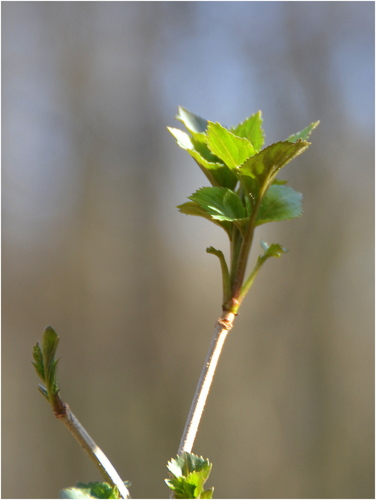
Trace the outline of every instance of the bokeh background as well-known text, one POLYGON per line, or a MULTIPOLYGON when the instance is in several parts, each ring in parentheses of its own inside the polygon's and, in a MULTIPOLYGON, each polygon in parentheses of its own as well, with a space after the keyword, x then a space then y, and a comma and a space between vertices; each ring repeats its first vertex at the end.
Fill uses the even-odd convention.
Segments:
POLYGON ((181 215, 175 207, 207 181, 192 159, 177 147, 165 126, 181 126, 174 119, 178 104, 210 120, 232 126, 261 108, 268 145, 321 119, 308 152, 288 165, 280 177, 304 195, 305 216, 292 221, 269 224, 257 230, 253 259, 259 252, 258 239, 279 243, 291 250, 284 258, 267 261, 244 305, 226 344, 194 450, 215 463, 207 486, 214 485, 216 498, 374 498, 374 340, 373 336, 374 282, 374 2, 2 2, 3 135, 2 204, 2 323, 2 498, 50 498, 79 481, 101 480, 95 469, 37 391, 38 380, 31 364, 32 349, 48 323, 60 334, 59 379, 63 397, 124 478, 132 481, 132 498, 167 498, 165 462, 175 455, 198 377, 221 305, 220 269, 216 258, 205 253, 206 246, 228 249, 226 238, 218 228, 203 219, 181 215))

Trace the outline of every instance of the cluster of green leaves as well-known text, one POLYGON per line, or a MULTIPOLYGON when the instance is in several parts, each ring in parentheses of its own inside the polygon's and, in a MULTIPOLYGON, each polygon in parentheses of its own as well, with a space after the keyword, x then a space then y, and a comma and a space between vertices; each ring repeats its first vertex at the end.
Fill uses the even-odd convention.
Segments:
POLYGON ((173 459, 168 463, 167 467, 171 474, 171 478, 165 480, 166 484, 173 490, 175 499, 212 499, 214 488, 204 490, 204 484, 208 478, 212 469, 212 465, 208 460, 191 453, 183 452, 182 454, 173 459))
MULTIPOLYGON (((105 499, 119 499, 120 497, 119 492, 116 486, 112 486, 105 482, 91 482, 87 484, 81 483, 77 483, 77 486, 75 487, 66 488, 60 491, 59 498, 68 499, 82 499, 86 498, 105 499)), ((131 485, 128 481, 123 483, 128 487, 131 485)))
MULTIPOLYGON (((246 266, 255 228, 264 223, 295 218, 302 214, 302 195, 286 185, 286 181, 277 180, 276 176, 284 166, 307 149, 310 144, 307 139, 320 122, 314 122, 301 131, 263 149, 264 141, 261 112, 257 112, 236 126, 228 129, 218 123, 210 122, 180 107, 176 118, 186 126, 187 132, 174 128, 168 128, 180 147, 187 151, 199 166, 212 186, 200 188, 189 197, 189 201, 177 207, 183 214, 201 216, 224 229, 230 240, 230 267, 221 251, 209 246, 207 252, 219 257, 223 281, 223 310, 236 313, 243 299, 264 262, 271 257, 279 257, 287 251, 279 245, 261 242, 263 251, 249 275, 245 280, 246 266)), ((214 488, 204 490, 204 485, 210 474, 212 465, 208 460, 185 451, 166 465, 172 476, 164 481, 174 493, 174 498, 207 499, 212 498, 214 488)), ((42 344, 37 343, 33 349, 34 366, 44 385, 39 385, 39 390, 52 406, 57 415, 65 408, 60 398, 56 377, 57 361, 55 356, 59 338, 52 327, 47 327, 43 333, 42 344)), ((67 488, 60 492, 60 498, 120 498, 118 488, 105 482, 87 483, 78 483, 77 487, 67 488)))
MULTIPOLYGON (((264 223, 291 219, 302 215, 302 195, 286 185, 286 181, 277 180, 276 177, 281 168, 306 150, 310 144, 307 139, 319 122, 312 123, 303 130, 263 149, 264 143, 264 135, 261 112, 257 112, 236 126, 225 129, 221 124, 208 121, 179 106, 176 119, 183 123, 188 132, 173 128, 168 128, 180 147, 189 153, 201 169, 212 186, 200 188, 189 197, 189 201, 177 207, 181 212, 188 215, 200 216, 220 226, 229 236, 231 251, 231 266, 227 265, 222 252, 211 247, 206 251, 220 257, 223 281, 223 308, 236 313, 241 301, 248 289, 242 288, 245 275, 245 269, 255 227, 264 223)), ((269 256, 279 256, 284 252, 281 246, 273 253, 275 246, 270 245, 263 261, 269 256)))

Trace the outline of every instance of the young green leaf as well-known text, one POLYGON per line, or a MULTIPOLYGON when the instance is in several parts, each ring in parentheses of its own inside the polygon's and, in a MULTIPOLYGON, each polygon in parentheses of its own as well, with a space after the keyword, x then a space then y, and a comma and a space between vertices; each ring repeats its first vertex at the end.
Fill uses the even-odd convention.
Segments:
POLYGON ((230 169, 234 169, 244 163, 243 162, 252 156, 257 152, 249 140, 235 135, 224 127, 218 123, 209 122, 207 133, 207 142, 209 149, 227 165, 230 169))
POLYGON ((169 488, 174 491, 174 498, 179 499, 191 499, 198 498, 195 493, 196 488, 196 484, 191 484, 186 478, 182 477, 178 477, 168 480, 164 480, 169 488))
POLYGON ((301 140, 306 141, 309 137, 312 131, 318 126, 320 122, 316 121, 317 122, 313 122, 300 132, 293 134, 288 137, 287 141, 291 142, 295 142, 299 140, 301 140))
POLYGON ((168 131, 174 136, 179 147, 188 151, 194 149, 194 148, 191 137, 185 132, 179 129, 172 127, 167 127, 168 131))
MULTIPOLYGON (((228 273, 232 297, 226 303, 224 309, 235 313, 263 262, 271 256, 281 256, 283 248, 279 246, 272 246, 260 256, 252 272, 244 283, 246 269, 249 252, 252 244, 255 227, 267 222, 287 220, 302 215, 302 195, 286 186, 286 182, 277 180, 276 176, 284 166, 306 150, 310 144, 307 139, 320 122, 313 122, 300 132, 289 136, 287 140, 275 143, 263 149, 264 137, 261 111, 256 113, 237 125, 228 129, 217 123, 207 121, 179 107, 178 118, 187 128, 192 137, 170 129, 181 147, 189 152, 202 169, 212 185, 212 188, 202 188, 189 197, 190 201, 178 207, 182 213, 204 217, 226 230, 231 243, 231 261, 225 274, 228 273)), ((219 256, 223 272, 225 260, 222 253, 211 248, 209 252, 219 256)), ((224 296, 228 296, 226 285, 224 296)))
POLYGON ((258 272, 266 260, 271 257, 279 257, 288 251, 286 249, 282 248, 282 246, 278 244, 272 244, 270 245, 263 241, 260 242, 260 243, 264 253, 259 256, 254 267, 242 286, 240 294, 238 300, 240 304, 248 292, 252 285, 258 272))
POLYGON ((260 244, 264 252, 261 256, 258 257, 259 264, 263 264, 268 258, 273 257, 280 257, 288 251, 288 250, 283 248, 280 244, 270 244, 270 245, 266 242, 262 240, 261 240, 260 244))
POLYGON ((184 452, 175 459, 171 459, 167 466, 173 477, 165 480, 166 484, 174 491, 175 498, 188 498, 192 499, 201 498, 212 498, 214 487, 208 490, 204 490, 204 484, 208 478, 212 469, 212 465, 209 461, 190 453, 184 452))
POLYGON ((191 201, 185 203, 178 206, 177 207, 181 213, 188 215, 200 216, 216 224, 224 229, 227 233, 230 239, 231 237, 231 223, 227 221, 214 219, 196 202, 191 201))
POLYGON ((211 185, 219 187, 226 187, 230 189, 234 189, 238 181, 238 180, 234 172, 219 158, 211 152, 206 143, 198 141, 194 138, 192 138, 195 153, 191 153, 191 155, 196 161, 196 162, 205 173, 204 169, 209 171, 206 175, 210 175, 212 178, 211 185))
POLYGON ((64 499, 91 499, 95 498, 95 497, 91 495, 90 490, 82 488, 72 487, 68 488, 66 488, 60 491, 59 494, 59 498, 64 499))
POLYGON ((34 346, 33 351, 33 357, 35 361, 35 362, 32 363, 38 375, 41 379, 43 381, 45 381, 45 376, 43 359, 43 355, 39 343, 38 343, 34 346))
POLYGON ((291 219, 302 215, 302 194, 285 185, 273 184, 267 191, 261 203, 257 216, 256 225, 264 224, 264 223, 291 219))
POLYGON ((49 325, 44 331, 42 339, 42 348, 38 342, 33 349, 33 357, 35 362, 32 363, 38 375, 46 385, 46 387, 39 385, 40 392, 51 402, 58 391, 56 376, 56 368, 58 360, 55 359, 56 350, 59 342, 59 338, 55 331, 49 325))
POLYGON ((201 499, 213 499, 214 487, 208 489, 203 491, 200 496, 201 499))
POLYGON ((249 217, 247 210, 240 197, 233 191, 227 188, 213 187, 203 187, 188 198, 199 204, 200 207, 215 220, 232 222, 245 219, 249 217))
POLYGON ((58 336, 52 327, 48 326, 44 331, 42 339, 42 348, 43 360, 45 376, 45 381, 50 398, 54 396, 58 391, 56 379, 56 368, 58 360, 55 360, 55 355, 57 348, 59 340, 58 336))
MULTIPOLYGON (((116 486, 113 487, 109 484, 105 482, 91 482, 87 484, 81 483, 77 483, 77 486, 75 487, 66 488, 60 491, 59 498, 72 499, 88 498, 95 499, 116 499, 120 498, 118 490, 116 486)), ((130 486, 130 483, 127 481, 123 483, 128 487, 130 486)))
POLYGON ((177 476, 185 476, 189 473, 195 471, 202 471, 200 470, 211 468, 211 465, 208 459, 205 459, 201 456, 196 455, 192 453, 183 452, 181 455, 177 455, 176 459, 171 459, 167 466, 171 473, 177 476))
MULTIPOLYGON (((200 154, 200 156, 208 162, 214 164, 218 165, 225 166, 224 162, 218 157, 211 152, 206 143, 198 141, 193 137, 192 136, 191 140, 195 151, 200 154)), ((232 171, 226 167, 230 172, 232 171)))
POLYGON ((42 341, 42 348, 43 356, 45 367, 49 368, 53 363, 58 344, 59 340, 58 336, 51 326, 47 326, 44 331, 42 341))
POLYGON ((262 148, 264 143, 264 132, 262 128, 262 115, 261 110, 257 112, 236 126, 231 128, 230 131, 237 136, 245 138, 249 140, 254 147, 258 153, 262 148))
POLYGON ((179 146, 190 154, 194 159, 213 186, 224 186, 233 189, 237 183, 237 179, 234 173, 218 158, 210 152, 206 145, 190 137, 184 132, 179 129, 167 127, 169 131, 175 138, 179 146))
POLYGON ((309 147, 310 143, 300 140, 294 143, 287 141, 278 142, 269 146, 254 156, 246 160, 237 170, 238 175, 247 190, 249 188, 246 177, 250 177, 256 180, 260 188, 261 192, 265 192, 268 187, 272 182, 280 169, 296 157, 302 153, 309 147))
POLYGON ((182 107, 178 107, 178 113, 175 118, 183 123, 190 132, 197 134, 205 134, 207 127, 208 123, 206 120, 182 107))

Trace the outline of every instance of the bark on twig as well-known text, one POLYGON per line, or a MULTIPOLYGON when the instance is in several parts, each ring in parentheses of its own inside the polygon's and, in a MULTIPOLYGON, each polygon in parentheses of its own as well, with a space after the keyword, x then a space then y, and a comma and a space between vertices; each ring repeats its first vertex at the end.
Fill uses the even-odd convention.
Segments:
POLYGON ((56 417, 63 423, 86 452, 94 463, 104 479, 112 486, 116 486, 119 491, 121 498, 125 499, 130 498, 129 492, 119 475, 109 460, 103 452, 92 439, 71 411, 68 405, 59 398, 60 402, 59 407, 59 411, 54 411, 56 417))
POLYGON ((232 328, 235 317, 235 313, 227 312, 222 315, 216 323, 214 333, 207 355, 199 380, 191 406, 178 450, 179 455, 184 451, 191 453, 205 405, 210 389, 221 352, 225 341, 229 332, 232 328))

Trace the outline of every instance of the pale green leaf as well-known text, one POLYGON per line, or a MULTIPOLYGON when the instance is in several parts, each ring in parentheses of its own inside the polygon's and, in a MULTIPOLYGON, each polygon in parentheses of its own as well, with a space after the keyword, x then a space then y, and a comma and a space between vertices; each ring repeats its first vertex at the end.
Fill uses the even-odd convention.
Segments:
POLYGON ((233 189, 237 183, 237 179, 235 175, 221 160, 211 153, 206 144, 201 143, 187 134, 179 129, 167 127, 169 131, 175 138, 178 145, 189 153, 194 159, 213 186, 224 186, 233 189))
POLYGON ((171 127, 167 127, 168 131, 174 136, 178 145, 183 149, 187 150, 194 149, 194 147, 190 136, 185 132, 179 129, 171 127))
POLYGON ((212 465, 209 460, 195 454, 186 452, 181 452, 183 453, 175 458, 170 460, 167 465, 168 470, 176 477, 182 476, 186 476, 190 473, 196 471, 206 471, 206 477, 208 477, 210 473, 212 465))
MULTIPOLYGON (((105 482, 91 482, 87 484, 81 483, 77 483, 77 486, 75 487, 66 488, 60 491, 59 498, 74 499, 86 498, 105 499, 116 499, 120 498, 118 490, 116 486, 112 486, 105 482)), ((128 487, 130 486, 130 483, 127 481, 123 483, 128 487)))
POLYGON ((167 486, 173 490, 174 494, 174 498, 179 499, 194 499, 198 497, 195 495, 196 485, 189 483, 185 477, 173 477, 175 478, 165 480, 167 486))
POLYGON ((182 107, 178 107, 178 113, 175 118, 183 123, 189 131, 198 134, 205 134, 208 123, 206 120, 182 107))
POLYGON ((309 137, 312 131, 318 126, 320 122, 316 121, 317 122, 313 122, 300 132, 293 134, 288 137, 287 141, 291 142, 295 142, 299 140, 301 140, 306 141, 309 137))
POLYGON ((207 142, 209 149, 227 165, 230 169, 234 169, 243 163, 247 159, 254 155, 256 151, 252 144, 246 139, 235 135, 218 123, 209 122, 207 133, 207 142))
POLYGON ((249 140, 254 147, 257 152, 261 150, 263 146, 264 142, 264 132, 262 128, 262 115, 261 111, 257 112, 236 126, 231 128, 230 131, 234 133, 237 136, 245 138, 249 140))
POLYGON ((288 251, 288 250, 283 248, 280 244, 270 244, 270 245, 266 242, 261 240, 260 244, 262 248, 264 251, 263 255, 259 256, 258 259, 259 265, 263 264, 268 258, 275 257, 280 257, 288 251))
POLYGON ((192 142, 194 146, 194 151, 188 151, 206 175, 213 186, 223 187, 227 187, 230 189, 234 189, 238 181, 236 176, 226 164, 219 158, 211 152, 206 143, 199 141, 192 137, 192 142))
POLYGON ((264 253, 258 257, 257 261, 251 272, 245 281, 241 289, 240 294, 238 299, 240 303, 241 303, 251 287, 254 281, 256 276, 261 268, 263 264, 268 258, 273 257, 279 257, 288 251, 283 248, 278 244, 272 244, 270 245, 263 241, 261 241, 260 244, 264 251, 264 253))
POLYGON ((211 488, 206 490, 201 493, 200 498, 203 499, 212 499, 213 497, 214 487, 211 488))
POLYGON ((69 487, 71 488, 66 488, 60 491, 59 494, 59 498, 64 499, 92 499, 97 497, 92 496, 89 489, 85 489, 74 487, 69 487))
POLYGON ((213 490, 203 490, 203 486, 210 474, 212 468, 212 464, 209 461, 190 453, 184 452, 175 459, 169 460, 167 467, 173 476, 171 479, 165 480, 166 484, 174 491, 175 498, 211 498, 208 492, 213 490))
POLYGON ((256 179, 260 187, 266 188, 273 180, 281 168, 306 150, 310 144, 300 140, 294 144, 288 141, 277 142, 269 146, 254 156, 246 160, 237 170, 239 176, 241 181, 248 176, 254 179, 256 179))

